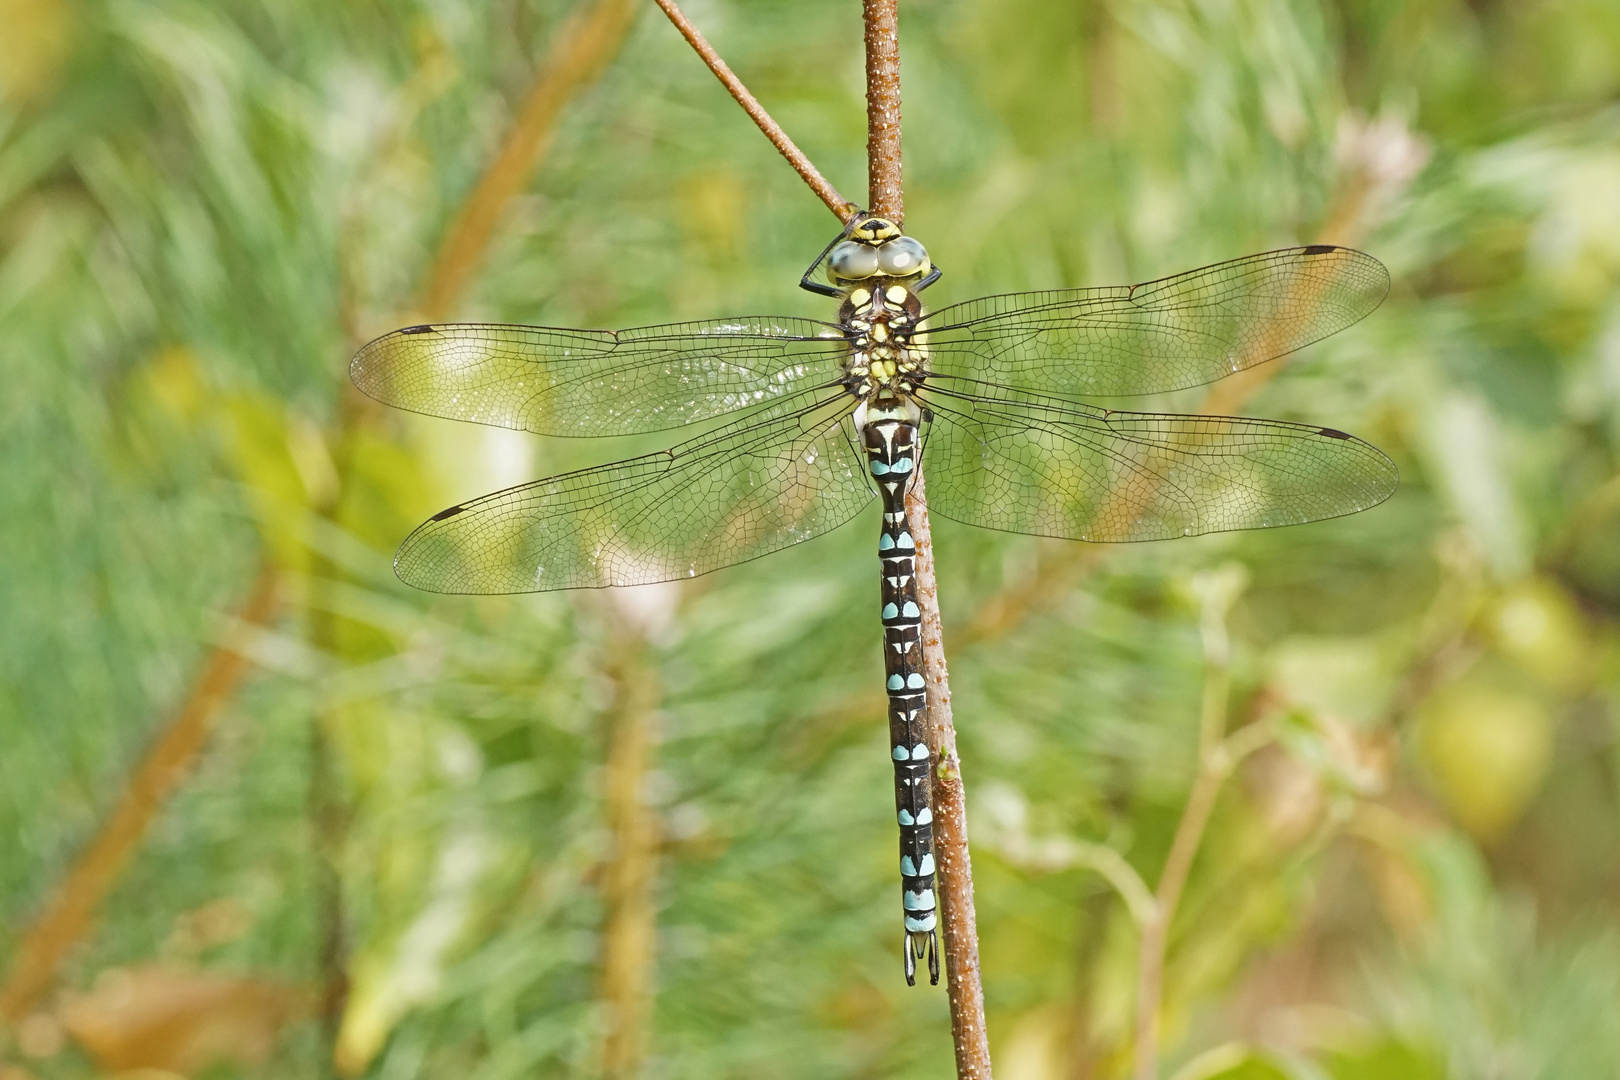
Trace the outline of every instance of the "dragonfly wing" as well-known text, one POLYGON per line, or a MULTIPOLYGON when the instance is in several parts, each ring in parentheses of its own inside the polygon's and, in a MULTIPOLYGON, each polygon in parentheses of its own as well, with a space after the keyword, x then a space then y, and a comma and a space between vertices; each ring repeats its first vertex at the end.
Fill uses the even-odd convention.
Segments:
POLYGON ((1388 271, 1373 257, 1347 248, 1316 244, 1258 254, 1134 286, 1024 293, 986 297, 941 309, 929 316, 931 367, 940 376, 986 379, 1029 391, 1067 396, 1124 396, 1165 392, 1204 384, 1294 351, 1357 322, 1381 304, 1389 288, 1388 271))
POLYGON ((850 421, 851 399, 808 392, 763 407, 703 436, 666 450, 493 493, 437 514, 407 537, 396 558, 396 572, 408 585, 443 593, 514 593, 585 587, 637 585, 692 577, 775 551, 828 531, 849 520, 873 497, 850 421))
POLYGON ((931 507, 951 519, 985 528, 1098 542, 1146 541, 1215 532, 1299 524, 1358 512, 1388 499, 1399 483, 1395 465, 1375 447, 1336 430, 1276 420, 1111 411, 998 390, 969 395, 932 388, 926 399, 934 417, 926 437, 924 459, 931 507))
POLYGON ((351 378, 357 387, 375 399, 406 410, 549 435, 609 436, 662 430, 725 414, 835 380, 845 344, 835 326, 798 318, 749 317, 715 322, 671 324, 611 332, 495 324, 432 324, 396 330, 365 345, 350 362, 351 378))

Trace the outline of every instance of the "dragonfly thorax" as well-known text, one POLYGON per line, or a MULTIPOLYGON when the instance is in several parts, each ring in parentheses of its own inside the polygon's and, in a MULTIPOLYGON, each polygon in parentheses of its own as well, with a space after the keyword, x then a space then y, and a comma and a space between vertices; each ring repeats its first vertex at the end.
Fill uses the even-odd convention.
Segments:
POLYGON ((839 323, 849 345, 843 383, 851 394, 865 401, 888 400, 913 394, 927 376, 924 323, 920 298, 903 280, 878 278, 850 289, 840 310, 839 323))

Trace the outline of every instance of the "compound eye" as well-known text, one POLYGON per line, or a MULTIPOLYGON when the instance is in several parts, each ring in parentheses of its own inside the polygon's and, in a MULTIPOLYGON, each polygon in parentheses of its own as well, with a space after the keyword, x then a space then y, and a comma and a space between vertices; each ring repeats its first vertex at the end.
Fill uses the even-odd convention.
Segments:
POLYGON ((853 241, 847 240, 835 245, 828 257, 828 273, 835 280, 860 280, 871 277, 877 273, 879 266, 879 255, 877 250, 868 245, 853 241))
POLYGON ((910 237, 902 236, 890 241, 877 250, 879 268, 884 274, 893 277, 905 277, 927 271, 930 262, 922 244, 910 237))

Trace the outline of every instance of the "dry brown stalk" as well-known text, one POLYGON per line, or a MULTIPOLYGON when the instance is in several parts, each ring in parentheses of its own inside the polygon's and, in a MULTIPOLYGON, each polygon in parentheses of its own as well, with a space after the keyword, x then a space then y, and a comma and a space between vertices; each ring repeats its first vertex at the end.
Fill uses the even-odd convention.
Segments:
POLYGON ((1138 960, 1134 1070, 1135 1080, 1156 1080, 1164 970, 1168 935, 1222 785, 1248 755, 1273 741, 1273 729, 1264 722, 1253 723, 1227 734, 1230 687, 1230 639, 1227 623, 1231 606, 1242 590, 1246 574, 1239 568, 1201 573, 1194 581, 1200 599, 1205 675, 1200 715, 1196 776, 1173 837, 1150 908, 1139 921, 1141 927, 1138 960))
MULTIPOLYGON (((934 829, 943 941, 958 1080, 991 1080, 991 1066, 986 1029, 961 763, 957 752, 923 470, 920 464, 907 496, 907 524, 916 544, 914 563, 922 620, 921 633, 927 685, 930 746, 935 764, 933 791, 934 829)), ((902 175, 900 74, 898 32, 898 0, 864 0, 868 121, 869 208, 875 214, 901 224, 904 218, 902 175)))
POLYGON ((932 797, 942 931, 958 1080, 991 1080, 991 1067, 986 1026, 962 772, 956 742, 928 514, 924 475, 919 467, 907 496, 907 523, 916 543, 913 567, 917 582, 930 730, 930 746, 935 764, 932 797))
MULTIPOLYGON (((340 1042, 340 1030, 350 988, 347 961, 349 944, 341 861, 351 819, 351 806, 345 792, 333 737, 340 719, 324 702, 310 716, 306 816, 310 828, 313 888, 318 943, 316 954, 316 1020, 325 1052, 322 1075, 357 1076, 367 1063, 340 1042)), ((341 572, 323 555, 316 553, 311 561, 308 616, 305 631, 311 644, 324 656, 336 657, 342 653, 334 607, 327 596, 341 572)), ((329 522, 336 522, 338 500, 352 467, 346 438, 334 466, 337 482, 314 510, 329 522)), ((348 432, 350 425, 346 409, 339 428, 348 432)), ((344 400, 354 400, 352 392, 344 400)))
MULTIPOLYGON (((196 761, 219 714, 248 667, 248 661, 227 641, 212 647, 197 680, 175 716, 144 755, 120 797, 70 871, 59 882, 39 918, 23 936, 0 994, 0 1017, 14 1024, 22 1018, 48 989, 67 950, 84 936, 99 906, 138 847, 153 818, 196 761)), ((261 625, 271 619, 278 605, 276 568, 264 564, 236 618, 243 623, 261 625)))
POLYGON ((847 222, 859 208, 847 201, 792 141, 724 61, 673 0, 654 0, 674 25, 739 104, 812 190, 841 222, 847 222))
POLYGON ((616 689, 609 714, 609 749, 606 762, 606 817, 615 844, 601 876, 604 908, 600 994, 609 1011, 603 1045, 603 1075, 611 1080, 630 1080, 639 1075, 644 1055, 655 949, 656 917, 652 896, 660 839, 657 819, 645 803, 644 790, 656 743, 655 719, 660 696, 654 671, 642 660, 646 645, 638 631, 618 634, 608 673, 616 689))
POLYGON ((1201 756, 1196 777, 1173 838, 1172 846, 1161 875, 1151 915, 1142 927, 1138 951, 1135 1048, 1135 1080, 1156 1079, 1163 977, 1168 931, 1225 776, 1224 770, 1217 769, 1213 762, 1201 756))
POLYGON ((558 33, 499 152, 448 229, 423 289, 420 313, 429 322, 444 318, 457 300, 484 253, 506 207, 529 179, 548 145, 563 107, 597 78, 622 45, 638 9, 632 0, 599 0, 587 10, 574 14, 558 33))
MULTIPOLYGON (((914 567, 918 585, 931 731, 930 744, 938 764, 934 787, 934 823, 948 988, 959 1080, 989 1080, 991 1073, 985 1025, 961 772, 952 720, 923 475, 919 469, 907 498, 908 524, 917 545, 914 567)), ((870 211, 899 224, 904 217, 901 177, 901 127, 897 0, 864 0, 867 76, 869 180, 870 211)), ((827 186, 826 194, 818 184, 821 176, 797 150, 670 0, 656 0, 700 55, 817 194, 844 221, 854 209, 827 186)))
POLYGON ((898 0, 864 0, 864 35, 866 54, 866 92, 868 119, 869 208, 876 214, 902 225, 904 213, 902 180, 900 67, 898 33, 898 0))

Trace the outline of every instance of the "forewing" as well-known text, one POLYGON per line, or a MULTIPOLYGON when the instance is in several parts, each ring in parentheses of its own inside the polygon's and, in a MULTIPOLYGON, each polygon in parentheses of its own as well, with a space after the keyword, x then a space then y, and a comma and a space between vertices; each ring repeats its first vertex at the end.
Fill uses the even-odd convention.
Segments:
POLYGON ((1134 286, 1012 294, 986 297, 942 309, 929 317, 931 366, 939 375, 990 380, 1021 389, 1064 396, 1123 396, 1166 392, 1207 383, 1280 356, 1328 336, 1362 319, 1381 303, 1389 288, 1388 271, 1373 257, 1345 248, 1317 244, 1258 254, 1134 286))
POLYGON ((1375 447, 1336 430, 1271 420, 1111 411, 998 391, 994 396, 967 397, 936 390, 927 396, 933 417, 923 449, 930 506, 947 518, 986 528, 1098 542, 1155 540, 1213 532, 1292 525, 1354 513, 1380 503, 1394 492, 1399 478, 1394 464, 1375 447))
POLYGON ((662 430, 718 416, 835 380, 844 345, 841 333, 827 324, 795 318, 749 317, 716 322, 670 324, 611 332, 495 324, 435 324, 399 329, 364 346, 351 361, 351 378, 359 389, 379 401, 410 411, 551 435, 609 436, 662 430))
POLYGON ((813 392, 776 402, 673 449, 513 487, 443 511, 408 536, 395 559, 396 573, 409 585, 442 593, 514 593, 585 587, 636 585, 693 577, 809 539, 849 520, 873 497, 850 427, 851 399, 813 392))

